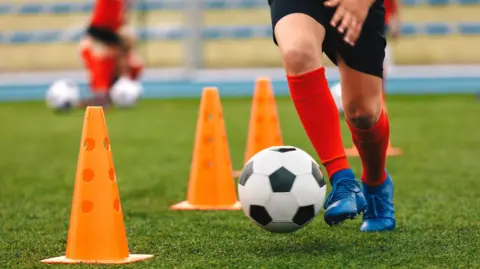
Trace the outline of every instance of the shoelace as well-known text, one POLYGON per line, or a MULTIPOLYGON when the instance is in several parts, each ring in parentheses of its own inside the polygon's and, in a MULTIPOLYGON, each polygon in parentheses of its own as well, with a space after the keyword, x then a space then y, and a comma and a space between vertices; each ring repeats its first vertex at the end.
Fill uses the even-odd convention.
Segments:
POLYGON ((328 204, 332 201, 334 202, 348 197, 351 193, 357 189, 358 189, 357 182, 358 181, 350 180, 345 180, 347 181, 342 181, 338 183, 335 187, 335 191, 334 191, 332 196, 329 197, 329 199, 328 204))
POLYGON ((369 206, 367 207, 373 210, 365 212, 365 217, 370 218, 378 218, 378 213, 380 212, 381 213, 386 210, 389 203, 389 201, 387 201, 380 196, 376 195, 372 195, 368 198, 367 202, 369 206))

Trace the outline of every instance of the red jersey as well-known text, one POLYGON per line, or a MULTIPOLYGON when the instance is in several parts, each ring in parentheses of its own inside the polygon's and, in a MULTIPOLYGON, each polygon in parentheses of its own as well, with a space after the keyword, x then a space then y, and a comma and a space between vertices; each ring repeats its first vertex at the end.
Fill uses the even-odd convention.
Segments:
POLYGON ((124 22, 126 9, 126 5, 124 0, 96 0, 92 15, 91 22, 91 26, 101 28, 107 29, 115 32, 122 26, 124 22))
POLYGON ((397 11, 397 0, 384 0, 385 14, 385 23, 388 24, 389 22, 390 16, 396 13, 397 11))

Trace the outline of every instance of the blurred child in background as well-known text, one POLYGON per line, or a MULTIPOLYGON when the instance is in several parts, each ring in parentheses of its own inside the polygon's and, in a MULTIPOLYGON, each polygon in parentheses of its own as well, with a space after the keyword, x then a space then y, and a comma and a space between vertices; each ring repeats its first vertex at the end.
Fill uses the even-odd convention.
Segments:
POLYGON ((96 0, 89 26, 88 25, 86 36, 80 41, 80 50, 84 65, 88 73, 90 88, 93 95, 89 98, 80 102, 80 107, 91 106, 98 106, 109 107, 111 103, 109 92, 111 88, 120 77, 126 76, 133 80, 138 80, 142 72, 143 64, 140 58, 135 51, 137 43, 134 31, 127 24, 127 4, 126 0, 96 0))

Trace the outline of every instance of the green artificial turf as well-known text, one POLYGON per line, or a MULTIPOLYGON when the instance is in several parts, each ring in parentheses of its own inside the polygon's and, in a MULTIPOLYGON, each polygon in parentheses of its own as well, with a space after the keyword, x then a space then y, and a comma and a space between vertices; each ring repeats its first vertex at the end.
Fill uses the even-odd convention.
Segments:
MULTIPOLYGON (((350 221, 333 229, 323 222, 323 212, 309 225, 295 233, 279 235, 267 232, 253 225, 243 212, 170 212, 169 205, 185 200, 199 100, 144 101, 138 108, 128 111, 113 110, 106 113, 106 117, 112 148, 131 253, 156 255, 153 259, 129 265, 125 268, 442 268, 480 268, 480 220, 479 216, 480 200, 480 105, 473 96, 414 96, 389 98, 392 144, 403 149, 404 155, 388 159, 389 170, 396 184, 396 207, 398 228, 392 232, 377 234, 359 233, 360 220, 350 221)), ((54 268, 40 263, 41 259, 64 255, 83 117, 80 111, 64 115, 55 115, 41 103, 4 103, 0 108, 0 268, 54 268)), ((228 99, 222 101, 232 161, 236 169, 241 168, 249 119, 250 101, 246 99, 228 99)), ((278 107, 285 143, 299 147, 315 156, 290 101, 286 99, 278 99, 278 107)), ((360 174, 360 161, 352 157, 351 162, 357 174, 360 174)), ((352 145, 343 122, 345 146, 352 145)), ((71 268, 92 268, 85 265, 76 265, 71 268)))

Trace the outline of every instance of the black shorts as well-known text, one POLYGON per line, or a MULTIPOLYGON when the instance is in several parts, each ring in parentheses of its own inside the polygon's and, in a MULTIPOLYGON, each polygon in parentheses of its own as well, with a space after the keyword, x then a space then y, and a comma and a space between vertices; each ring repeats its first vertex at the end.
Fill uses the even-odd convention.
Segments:
POLYGON ((98 41, 109 45, 121 45, 121 39, 119 35, 115 32, 109 29, 93 26, 89 26, 86 31, 89 36, 98 41))
POLYGON ((338 64, 336 60, 337 54, 341 56, 345 63, 351 68, 361 72, 383 78, 383 65, 385 54, 386 39, 385 36, 385 12, 383 0, 376 0, 370 9, 361 34, 355 46, 353 47, 343 41, 343 35, 330 25, 330 21, 336 9, 324 7, 324 0, 268 0, 271 12, 272 27, 274 29, 277 22, 285 16, 294 13, 303 13, 313 18, 325 28, 326 34, 323 44, 323 51, 334 64, 338 64))

